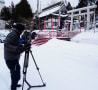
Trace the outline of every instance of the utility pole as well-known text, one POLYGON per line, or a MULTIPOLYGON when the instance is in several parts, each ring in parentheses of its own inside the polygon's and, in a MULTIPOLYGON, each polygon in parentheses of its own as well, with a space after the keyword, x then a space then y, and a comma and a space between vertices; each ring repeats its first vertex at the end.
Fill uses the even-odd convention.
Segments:
POLYGON ((40 23, 39 16, 39 0, 37 0, 37 18, 38 20, 37 25, 38 23, 37 29, 41 28, 40 27, 40 23))
POLYGON ((37 16, 39 12, 39 0, 37 0, 37 16))

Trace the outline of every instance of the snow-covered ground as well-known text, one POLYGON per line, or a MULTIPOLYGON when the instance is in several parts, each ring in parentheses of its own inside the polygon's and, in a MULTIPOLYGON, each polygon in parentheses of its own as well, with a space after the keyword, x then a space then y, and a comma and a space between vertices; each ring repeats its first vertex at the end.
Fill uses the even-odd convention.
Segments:
POLYGON ((78 43, 94 44, 98 45, 98 29, 95 30, 97 31, 91 30, 93 31, 85 31, 81 30, 84 31, 73 38, 70 40, 78 43))
MULTIPOLYGON (((46 87, 38 88, 33 88, 29 90, 98 90, 98 32, 94 33, 95 32, 83 32, 76 36, 77 37, 72 38, 72 40, 71 42, 67 41, 64 41, 56 39, 52 39, 45 44, 40 46, 33 46, 32 44, 32 49, 31 49, 38 66, 40 69, 41 74, 43 79, 46 84, 46 87)), ((10 90, 10 77, 9 70, 8 70, 4 61, 3 54, 3 44, 0 44, 0 56, 1 54, 0 63, 0 90, 10 90)), ((37 85, 42 84, 37 71, 33 62, 31 55, 30 54, 29 65, 27 75, 27 79, 30 84, 33 85, 37 85)), ((22 72, 23 65, 24 59, 24 52, 21 56, 20 62, 21 66, 21 72, 22 72)), ((23 74, 21 73, 21 78, 20 83, 22 83, 22 79, 23 74)), ((26 90, 27 86, 26 84, 24 87, 24 90, 26 90)), ((20 88, 16 90, 23 90, 20 88)))

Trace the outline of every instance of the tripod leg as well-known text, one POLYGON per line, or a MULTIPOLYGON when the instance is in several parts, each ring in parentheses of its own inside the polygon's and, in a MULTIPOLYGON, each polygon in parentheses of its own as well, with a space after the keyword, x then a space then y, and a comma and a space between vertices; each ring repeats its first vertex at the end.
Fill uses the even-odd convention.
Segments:
POLYGON ((23 73, 23 79, 22 90, 23 90, 24 86, 24 82, 26 82, 28 84, 26 81, 26 75, 28 66, 29 58, 29 51, 25 51, 25 56, 24 60, 23 73))
POLYGON ((39 71, 39 69, 37 65, 33 55, 32 52, 33 51, 28 50, 26 51, 25 52, 25 56, 23 70, 23 79, 22 90, 24 89, 24 83, 25 83, 30 87, 26 90, 30 90, 32 88, 39 87, 43 87, 47 85, 43 82, 43 81, 42 77, 39 71), (38 71, 40 77, 43 84, 44 85, 39 85, 31 86, 27 80, 26 79, 27 70, 28 66, 29 62, 28 64, 29 60, 29 52, 31 52, 31 55, 34 61, 36 67, 38 71))
POLYGON ((36 68, 38 71, 40 77, 44 87, 45 85, 46 87, 46 85, 43 80, 39 70, 39 67, 38 67, 34 57, 31 50, 30 51, 31 55, 35 64, 36 68))
POLYGON ((22 89, 23 90, 24 86, 25 78, 23 76, 23 80, 22 89))

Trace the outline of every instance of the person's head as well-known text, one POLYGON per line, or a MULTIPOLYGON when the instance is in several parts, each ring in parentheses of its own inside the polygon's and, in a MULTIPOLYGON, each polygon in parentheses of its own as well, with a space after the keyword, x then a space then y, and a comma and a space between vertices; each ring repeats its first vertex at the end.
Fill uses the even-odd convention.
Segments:
POLYGON ((25 30, 25 26, 22 24, 16 24, 15 27, 15 29, 21 33, 25 30))

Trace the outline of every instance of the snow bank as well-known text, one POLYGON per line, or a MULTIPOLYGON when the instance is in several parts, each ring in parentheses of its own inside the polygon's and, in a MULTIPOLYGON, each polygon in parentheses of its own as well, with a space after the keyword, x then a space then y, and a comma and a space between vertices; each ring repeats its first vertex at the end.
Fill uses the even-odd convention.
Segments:
POLYGON ((95 32, 95 33, 91 31, 92 32, 88 31, 85 31, 87 32, 83 32, 79 34, 73 38, 72 37, 71 41, 79 43, 83 43, 90 44, 94 44, 98 45, 98 32, 95 32))

